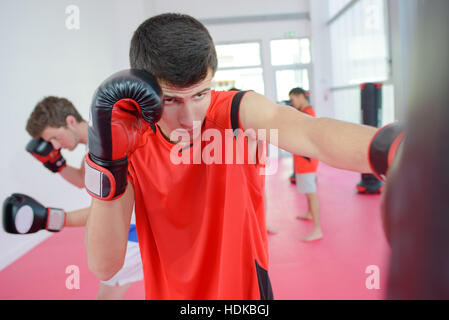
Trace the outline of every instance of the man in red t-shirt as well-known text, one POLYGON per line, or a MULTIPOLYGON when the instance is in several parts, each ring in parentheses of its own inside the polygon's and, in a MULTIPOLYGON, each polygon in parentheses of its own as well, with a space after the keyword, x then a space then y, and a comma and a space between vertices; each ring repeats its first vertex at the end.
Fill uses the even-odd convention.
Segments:
POLYGON ((213 41, 207 29, 196 19, 184 14, 162 14, 150 18, 141 24, 131 39, 130 62, 132 69, 119 72, 106 79, 96 91, 91 104, 85 181, 86 189, 93 198, 85 236, 89 268, 98 278, 106 280, 120 269, 125 255, 129 224, 134 202, 137 229, 144 273, 146 299, 273 299, 273 294, 268 273, 268 251, 264 204, 264 158, 257 152, 265 141, 293 153, 315 158, 340 168, 362 172, 371 172, 367 150, 378 129, 330 119, 318 119, 304 115, 289 107, 283 107, 255 92, 216 92, 211 90, 212 80, 217 69, 217 57, 213 41))
MULTIPOLYGON (((316 173, 318 165, 318 159, 298 155, 293 155, 294 161, 294 170, 297 189, 299 193, 306 195, 308 206, 307 212, 303 215, 296 216, 299 219, 306 219, 313 220, 314 224, 314 227, 311 233, 302 238, 303 241, 312 241, 321 239, 323 235, 320 224, 320 215, 319 202, 316 190, 316 173)), ((315 117, 315 112, 309 103, 308 94, 304 89, 297 87, 290 90, 289 95, 292 106, 299 111, 309 115, 315 117)))

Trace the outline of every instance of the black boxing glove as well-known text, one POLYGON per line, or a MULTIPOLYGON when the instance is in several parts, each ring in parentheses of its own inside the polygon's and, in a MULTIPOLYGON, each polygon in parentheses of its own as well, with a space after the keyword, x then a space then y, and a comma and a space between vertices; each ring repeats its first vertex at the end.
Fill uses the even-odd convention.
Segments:
POLYGON ((54 232, 60 231, 64 227, 66 214, 62 209, 52 208, 47 208, 32 198, 26 195, 18 193, 15 193, 5 199, 3 205, 3 227, 6 232, 14 234, 25 234, 34 233, 40 230, 46 230, 54 232))
POLYGON ((373 137, 369 146, 368 154, 370 166, 374 175, 380 180, 384 181, 388 170, 395 158, 404 137, 404 131, 401 125, 397 122, 395 122, 379 129, 373 137))
POLYGON ((54 149, 51 143, 48 142, 41 138, 37 139, 32 139, 26 146, 26 150, 43 164, 46 168, 55 173, 59 172, 66 166, 66 162, 59 150, 54 149))
POLYGON ((111 200, 119 198, 125 192, 127 185, 127 179, 128 157, 133 151, 144 144, 144 133, 160 119, 163 110, 162 97, 162 92, 155 78, 144 70, 130 69, 116 73, 104 81, 97 90, 94 95, 90 111, 90 118, 88 132, 88 153, 85 159, 85 187, 90 195, 101 200, 111 200))

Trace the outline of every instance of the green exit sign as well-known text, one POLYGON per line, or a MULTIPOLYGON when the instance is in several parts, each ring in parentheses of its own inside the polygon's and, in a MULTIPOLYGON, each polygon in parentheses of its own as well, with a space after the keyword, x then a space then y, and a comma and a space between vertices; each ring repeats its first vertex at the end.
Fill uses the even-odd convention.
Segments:
POLYGON ((286 38, 294 38, 295 36, 295 32, 291 31, 287 32, 286 31, 284 35, 285 37, 286 38))

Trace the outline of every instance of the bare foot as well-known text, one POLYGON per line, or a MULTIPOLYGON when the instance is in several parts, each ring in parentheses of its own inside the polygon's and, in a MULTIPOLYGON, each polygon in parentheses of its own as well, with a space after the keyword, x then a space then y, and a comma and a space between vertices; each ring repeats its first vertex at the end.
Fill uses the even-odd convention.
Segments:
POLYGON ((296 216, 297 219, 310 220, 314 219, 313 218, 312 214, 309 212, 308 212, 305 214, 296 216))
POLYGON ((321 229, 315 229, 308 235, 305 236, 300 240, 308 242, 322 239, 323 237, 323 235, 321 229))

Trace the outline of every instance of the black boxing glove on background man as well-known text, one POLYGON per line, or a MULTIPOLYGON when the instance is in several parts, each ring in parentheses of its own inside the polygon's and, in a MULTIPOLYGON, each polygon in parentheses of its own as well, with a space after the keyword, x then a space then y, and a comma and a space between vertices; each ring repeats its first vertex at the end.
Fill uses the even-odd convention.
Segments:
POLYGON ((62 209, 54 208, 49 208, 44 206, 32 198, 26 195, 18 193, 15 193, 5 199, 3 203, 3 227, 6 232, 14 234, 25 234, 34 233, 40 230, 46 230, 55 232, 59 231, 64 227, 66 214, 62 209))
POLYGON ((94 95, 90 111, 90 118, 88 132, 88 153, 85 159, 85 187, 90 195, 101 200, 111 200, 119 198, 126 191, 127 183, 128 156, 144 143, 142 136, 147 131, 151 124, 155 124, 161 117, 163 108, 162 99, 162 92, 155 78, 144 70, 128 69, 116 73, 104 81, 97 90, 94 95))

